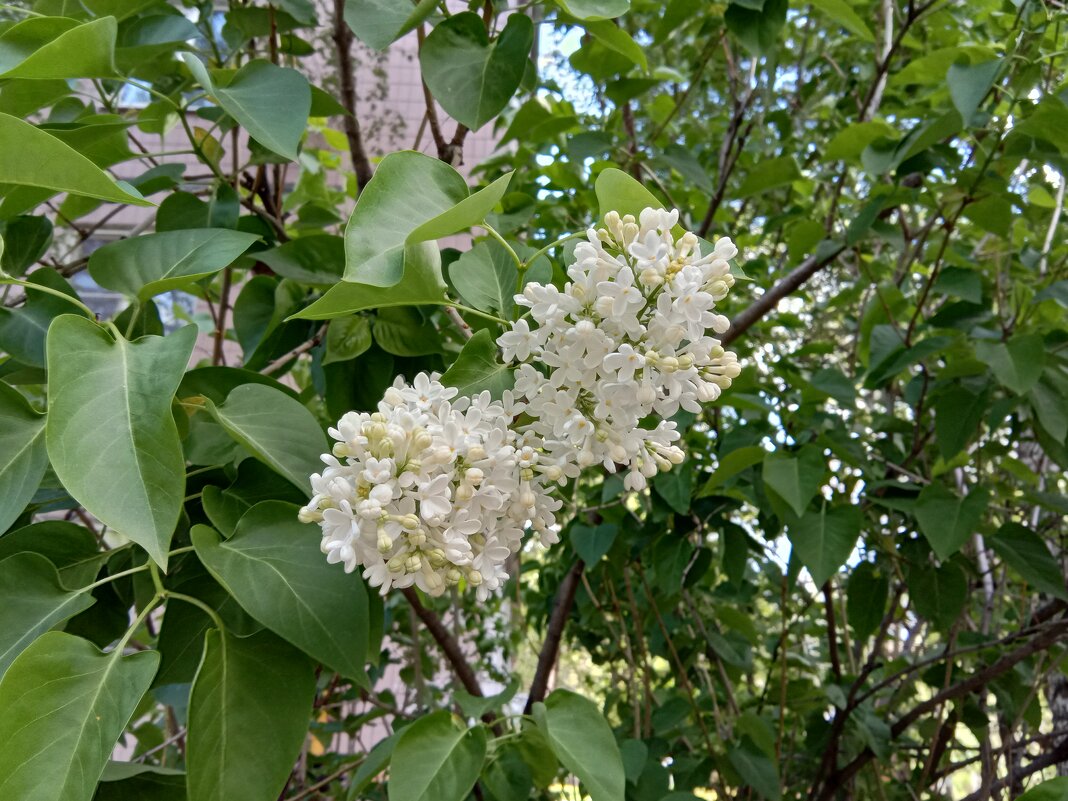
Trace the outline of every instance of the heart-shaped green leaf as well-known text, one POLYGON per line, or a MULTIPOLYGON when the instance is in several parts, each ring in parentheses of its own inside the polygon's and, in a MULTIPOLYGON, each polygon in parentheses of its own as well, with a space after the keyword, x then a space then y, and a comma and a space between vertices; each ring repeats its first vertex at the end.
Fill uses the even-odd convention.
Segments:
POLYGON ((485 729, 479 726, 469 729, 457 725, 450 712, 442 710, 421 718, 403 730, 397 742, 392 755, 388 794, 389 801, 462 801, 467 797, 479 776, 486 755, 487 741, 485 729))
POLYGON ((449 115, 472 130, 477 130, 500 113, 519 87, 526 69, 533 41, 533 23, 524 13, 512 13, 496 41, 490 42, 484 22, 477 13, 464 12, 453 15, 437 25, 426 39, 420 52, 420 61, 423 78, 434 97, 449 115))

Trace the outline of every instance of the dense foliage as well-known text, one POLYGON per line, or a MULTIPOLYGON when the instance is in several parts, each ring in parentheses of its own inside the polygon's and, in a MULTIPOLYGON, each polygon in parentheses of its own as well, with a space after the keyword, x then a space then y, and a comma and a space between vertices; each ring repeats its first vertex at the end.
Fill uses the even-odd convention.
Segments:
MULTIPOLYGON (((1068 798, 1068 691, 1064 521, 1068 511, 1068 248, 1063 210, 1068 153, 1068 13, 1054 0, 729 0, 558 0, 523 3, 384 0, 40 0, 0 5, 0 797, 3 801, 377 799, 392 801, 588 797, 595 801, 1068 798), (646 475, 614 469, 637 452, 604 447, 579 471, 545 473, 563 484, 553 526, 536 513, 514 515, 498 589, 461 559, 439 565, 443 583, 396 582, 343 570, 373 560, 321 542, 310 479, 331 447, 326 431, 348 412, 374 412, 393 381, 433 372, 464 396, 538 384, 545 365, 522 350, 528 334, 498 340, 523 318, 567 332, 586 311, 565 320, 514 302, 517 289, 565 285, 585 230, 648 207, 679 210, 678 229, 739 246, 716 303, 718 340, 738 353, 742 371, 722 397, 656 407, 683 435, 646 475), (355 81, 357 60, 416 36, 428 108, 417 141, 432 152, 373 153, 355 81), (467 135, 491 129, 500 146, 482 165, 464 164, 467 135), (124 301, 106 313, 74 286, 101 287, 124 301), (126 236, 89 251, 111 220, 127 220, 126 236)), ((602 366, 625 383, 596 402, 646 403, 616 361, 602 366)), ((421 528, 396 514, 396 537, 421 528)), ((538 431, 534 411, 514 423, 538 431)))

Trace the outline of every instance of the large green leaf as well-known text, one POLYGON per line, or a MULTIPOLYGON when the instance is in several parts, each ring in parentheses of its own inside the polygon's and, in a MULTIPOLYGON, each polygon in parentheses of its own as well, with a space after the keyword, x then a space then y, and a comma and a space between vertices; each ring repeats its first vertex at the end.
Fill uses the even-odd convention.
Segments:
POLYGON ((241 519, 233 536, 224 541, 208 526, 195 526, 191 536, 200 559, 252 617, 333 670, 358 681, 365 681, 364 665, 368 648, 368 601, 363 581, 327 563, 319 548, 319 529, 299 522, 295 506, 274 500, 257 504, 241 519))
POLYGON ((986 540, 1002 558, 1007 563, 1038 590, 1063 600, 1068 600, 1064 573, 1043 539, 1028 528, 1018 523, 1009 522, 1001 526, 996 535, 986 540))
POLYGON ((863 641, 877 631, 883 619, 886 608, 889 589, 889 579, 883 573, 878 573, 871 562, 862 562, 854 570, 848 581, 846 592, 847 596, 846 612, 848 622, 858 640, 863 641))
POLYGON ((979 106, 995 81, 1003 63, 999 58, 973 65, 964 61, 950 66, 946 76, 951 98, 965 125, 970 125, 979 106))
POLYGON ((374 50, 383 50, 399 37, 412 30, 427 18, 438 7, 438 0, 420 0, 415 6, 406 0, 345 0, 344 19, 357 37, 374 50))
POLYGON ((117 27, 114 17, 105 17, 82 24, 66 17, 30 17, 8 28, 0 36, 0 80, 15 78, 41 80, 114 77, 115 73, 113 58, 117 27))
POLYGON ((1016 801, 1068 801, 1068 777, 1058 777, 1043 782, 1017 797, 1016 801))
POLYGON ((820 509, 806 512, 797 523, 791 524, 789 528, 789 538, 801 562, 807 567, 816 585, 821 586, 841 567, 852 552, 860 532, 862 516, 859 506, 846 506, 828 507, 827 503, 823 503, 820 509))
MULTIPOLYGON (((518 269, 514 259, 500 243, 494 240, 480 242, 449 265, 449 276, 453 284, 468 304, 484 311, 498 313, 506 319, 515 317, 514 297, 519 290, 518 284, 518 269)), ((547 258, 539 257, 524 273, 524 284, 533 282, 546 284, 551 282, 552 268, 547 258)), ((530 249, 519 246, 515 248, 520 257, 529 257, 530 249)))
POLYGON ((442 376, 441 381, 447 386, 458 387, 461 396, 476 395, 488 389, 493 397, 499 399, 505 391, 511 389, 514 383, 514 378, 511 368, 501 363, 497 357, 497 347, 493 337, 488 329, 482 329, 474 334, 465 344, 456 360, 442 376))
POLYGON ((320 455, 327 451, 326 437, 311 412, 299 402, 280 390, 265 385, 252 383, 239 386, 230 393, 224 403, 216 405, 210 401, 205 401, 213 415, 228 433, 252 454, 307 493, 311 474, 322 470, 320 455))
POLYGON ((334 285, 320 298, 294 315, 289 319, 329 319, 351 314, 368 309, 416 305, 444 305, 448 303, 440 268, 440 254, 436 245, 432 243, 421 243, 404 248, 403 260, 403 276, 400 282, 387 287, 345 281, 334 285))
POLYGON ((480 724, 470 729, 457 725, 449 711, 441 710, 421 718, 403 730, 393 750, 388 791, 388 801, 464 801, 477 780, 486 756, 487 740, 485 729, 480 724))
POLYGON ((45 416, 37 413, 21 394, 6 384, 0 382, 0 533, 6 531, 31 500, 39 485, 47 467, 48 459, 44 441, 45 416))
POLYGON ((777 801, 781 798, 780 781, 778 767, 769 756, 747 742, 739 746, 732 746, 728 752, 728 759, 743 780, 743 787, 752 788, 762 797, 771 801, 777 801))
POLYGON ((823 454, 817 446, 804 446, 795 456, 787 456, 779 454, 767 457, 763 464, 763 482, 782 498, 799 518, 803 515, 808 504, 816 494, 823 481, 825 466, 823 454))
POLYGON ((577 19, 593 21, 616 18, 630 10, 630 0, 556 0, 563 10, 577 19))
POLYGON ((402 280, 406 259, 405 246, 452 234, 480 223, 506 192, 509 176, 505 176, 470 196, 465 180, 455 169, 439 160, 414 151, 401 151, 386 156, 359 197, 345 230, 346 260, 345 280, 380 287, 390 287, 402 280))
POLYGON ((86 586, 94 580, 102 563, 110 554, 106 551, 101 551, 95 534, 85 527, 61 520, 41 521, 9 532, 0 538, 0 560, 19 553, 30 552, 41 555, 53 564, 58 571, 62 585, 67 588, 78 588, 86 586))
POLYGON ((268 149, 293 161, 299 158, 298 147, 306 127, 311 105, 311 90, 307 79, 296 70, 278 66, 260 58, 250 61, 231 75, 217 71, 213 77, 196 55, 186 54, 183 59, 198 82, 254 139, 268 149))
POLYGON ((0 161, 0 183, 39 188, 96 198, 102 200, 133 205, 153 205, 134 192, 132 187, 119 185, 89 159, 56 137, 29 123, 7 114, 0 113, 0 153, 33 153, 33 158, 5 158, 0 161))
POLYGON ((968 596, 968 582, 961 568, 952 561, 937 567, 927 564, 908 570, 907 583, 911 603, 917 613, 930 621, 943 630, 949 629, 955 622, 968 596))
POLYGON ((989 501, 989 492, 983 487, 974 488, 966 497, 960 498, 942 484, 934 482, 923 489, 916 502, 915 513, 920 529, 940 559, 946 560, 960 549, 976 531, 989 501))
POLYGON ((531 18, 522 12, 510 14, 503 29, 494 42, 490 40, 484 22, 477 13, 463 12, 451 16, 435 26, 420 50, 420 62, 423 79, 435 98, 449 115, 472 130, 477 130, 499 114, 518 89, 525 73, 533 42, 534 28, 531 18))
POLYGON ((750 53, 757 57, 771 54, 777 47, 779 34, 786 21, 788 4, 787 0, 765 0, 759 10, 747 7, 741 3, 733 2, 729 4, 724 15, 724 20, 727 27, 750 53))
POLYGON ((69 591, 62 586, 55 566, 42 555, 23 551, 0 561, 0 677, 4 674, 13 660, 41 634, 60 622, 69 618, 91 606, 95 600, 91 594, 78 591, 69 591))
POLYGON ((1035 386, 1041 376, 1045 362, 1045 349, 1042 338, 1039 334, 1017 335, 1006 342, 979 342, 976 346, 976 354, 980 360, 988 363, 995 376, 1002 385, 1020 395, 1025 394, 1035 386))
POLYGON ((732 196, 740 198, 749 197, 790 183, 800 177, 800 172, 795 161, 792 156, 784 156, 776 158, 762 160, 747 174, 741 185, 732 196))
POLYGON ((159 655, 151 650, 123 656, 117 648, 105 654, 88 641, 59 631, 43 634, 14 661, 0 683, 0 743, 0 798, 40 801, 89 801, 112 750, 147 688, 158 665, 159 655))
POLYGON ((69 493, 101 522, 145 548, 160 567, 166 568, 168 546, 183 503, 185 482, 185 460, 170 405, 195 344, 196 328, 190 325, 166 337, 149 336, 130 342, 79 316, 63 315, 52 323, 47 340, 49 387, 46 445, 53 469, 69 493))
POLYGON ((187 801, 186 781, 184 772, 150 764, 110 761, 105 768, 92 801, 187 801))
POLYGON ((272 249, 256 252, 254 257, 271 268, 277 275, 306 284, 334 285, 340 280, 344 269, 344 241, 342 237, 328 234, 316 234, 298 237, 272 249))
POLYGON ((624 797, 625 777, 623 762, 611 728, 595 704, 582 696, 566 690, 557 689, 543 703, 535 705, 535 717, 552 750, 561 763, 580 779, 593 801, 619 801, 624 797))
POLYGON ((314 663, 290 645, 266 630, 244 639, 212 628, 205 635, 204 654, 190 693, 187 756, 187 780, 189 797, 202 801, 260 801, 277 798, 285 786, 306 736, 316 689, 314 663))
POLYGON ((93 252, 88 263, 89 273, 100 286, 143 301, 161 293, 185 286, 194 281, 217 272, 230 264, 257 240, 257 236, 237 231, 208 228, 170 231, 123 239, 104 246, 93 252))
POLYGON ((988 407, 989 397, 988 387, 977 391, 959 385, 955 385, 943 393, 934 404, 935 418, 935 436, 939 451, 943 459, 950 459, 962 450, 974 436, 988 407))

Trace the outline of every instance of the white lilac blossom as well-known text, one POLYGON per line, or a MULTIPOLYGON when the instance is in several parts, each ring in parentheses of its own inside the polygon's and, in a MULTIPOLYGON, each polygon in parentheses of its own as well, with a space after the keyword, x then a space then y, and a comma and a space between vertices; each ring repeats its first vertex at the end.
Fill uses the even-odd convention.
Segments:
POLYGON ((564 289, 530 282, 514 300, 530 310, 497 340, 506 362, 517 364, 515 391, 531 421, 519 430, 540 440, 542 447, 557 455, 569 451, 579 469, 599 463, 610 471, 626 468, 625 488, 643 490, 648 478, 684 460, 675 423, 667 420, 681 408, 696 413, 702 403, 714 401, 741 371, 735 354, 725 350, 713 334, 723 334, 729 327, 728 319, 714 310, 734 283, 728 263, 738 252, 729 238, 721 238, 703 255, 699 238, 688 231, 676 240, 672 232, 679 212, 645 208, 638 219, 609 212, 603 229, 589 229, 586 241, 577 245, 564 289), (651 427, 642 427, 651 414, 660 419, 651 427))
POLYGON ((436 375, 420 373, 410 386, 399 377, 372 414, 348 412, 329 433, 337 441, 331 454, 323 454, 324 472, 310 477, 314 496, 299 514, 304 522, 318 522, 322 530, 322 549, 330 563, 342 563, 347 573, 362 565, 364 577, 384 594, 392 587, 404 588, 414 585, 434 596, 463 580, 484 600, 506 580, 506 560, 520 548, 524 529, 531 526, 545 545, 557 541, 554 513, 562 504, 548 493, 547 485, 562 478, 563 469, 532 435, 518 434, 510 425, 522 407, 514 405, 508 392, 502 402, 494 402, 487 391, 475 397, 457 397, 457 390, 443 386, 436 375))

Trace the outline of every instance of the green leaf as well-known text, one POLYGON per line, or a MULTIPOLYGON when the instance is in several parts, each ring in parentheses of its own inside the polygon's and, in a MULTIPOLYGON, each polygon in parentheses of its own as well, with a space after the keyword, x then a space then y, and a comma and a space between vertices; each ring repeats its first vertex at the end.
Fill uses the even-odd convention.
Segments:
POLYGON ((0 533, 6 531, 25 508, 37 490, 47 467, 48 459, 44 440, 45 416, 37 413, 19 392, 0 381, 0 533))
POLYGON ((848 581, 846 610, 848 623, 852 628, 857 641, 863 642, 878 630, 885 614, 889 589, 889 580, 885 575, 876 572, 875 566, 870 562, 862 562, 855 568, 848 581))
MULTIPOLYGON (((661 209, 666 208, 644 185, 625 172, 615 168, 607 168, 598 175, 595 184, 595 192, 597 197, 599 218, 603 220, 607 212, 616 211, 621 217, 630 214, 637 219, 644 208, 652 208, 661 209)), ((681 236, 684 230, 677 224, 673 231, 676 237, 681 236)))
POLYGON ((820 370, 813 374, 809 381, 810 385, 821 393, 835 399, 839 403, 845 406, 850 407, 854 405, 856 398, 856 390, 853 380, 835 368, 829 367, 820 370))
POLYGON ((403 263, 403 276, 400 282, 387 287, 345 281, 334 285, 320 298, 305 308, 293 315, 288 319, 328 319, 350 315, 363 310, 387 308, 395 306, 434 305, 448 305, 440 267, 440 254, 436 245, 432 243, 422 243, 404 248, 403 263))
POLYGON ((313 663, 295 648, 265 630, 244 639, 213 629, 206 632, 203 657, 190 693, 187 753, 188 795, 201 801, 259 801, 277 798, 283 790, 304 743, 317 685, 313 663))
POLYGON ((805 446, 794 456, 784 456, 777 453, 766 458, 763 465, 763 482, 786 502, 798 517, 803 516, 810 501, 816 494, 823 482, 825 463, 821 450, 815 446, 805 446))
POLYGON ((845 127, 834 136, 825 148, 822 159, 826 161, 847 160, 853 161, 859 158, 864 149, 877 139, 884 138, 892 138, 896 136, 896 129, 884 121, 878 120, 853 123, 845 127))
POLYGON ((320 455, 328 450, 325 436, 314 416, 306 407, 282 391, 266 385, 249 383, 239 386, 230 392, 223 404, 216 404, 208 400, 205 405, 215 418, 232 437, 247 450, 303 491, 308 494, 310 474, 321 471, 320 455))
POLYGON ((219 104, 232 117, 258 142, 268 149, 295 162, 299 157, 298 150, 301 138, 306 128, 311 105, 311 88, 303 75, 294 69, 277 66, 263 59, 256 59, 247 63, 231 76, 217 71, 213 77, 197 57, 188 53, 183 55, 183 59, 198 82, 219 104))
POLYGON ((105 17, 82 24, 66 17, 32 17, 9 27, 0 36, 0 80, 21 79, 48 80, 82 78, 106 78, 115 76, 113 56, 117 29, 116 20, 112 17, 105 17))
POLYGON ((724 15, 726 26, 749 52, 756 56, 768 55, 776 49, 779 33, 786 22, 787 0, 765 0, 762 10, 747 8, 737 3, 730 3, 724 15))
POLYGON ((690 502, 693 486, 693 464, 688 460, 666 472, 661 472, 653 477, 651 483, 658 496, 663 499, 674 512, 681 515, 689 514, 690 508, 690 502))
POLYGON ((0 231, 3 241, 0 258, 0 270, 11 275, 21 275, 29 267, 43 257, 53 240, 53 225, 46 216, 17 216, 0 223, 0 231))
POLYGON ((746 469, 756 464, 763 462, 768 453, 765 449, 760 446, 753 445, 741 447, 726 454, 720 459, 714 471, 696 497, 706 497, 713 494, 715 490, 731 478, 746 469))
POLYGON ((105 654, 88 641, 59 631, 43 634, 14 661, 0 683, 0 743, 0 797, 7 799, 33 799, 37 801, 89 801, 110 754, 151 681, 159 662, 159 654, 148 650, 123 657, 120 648, 105 654))
POLYGON ((585 22, 583 26, 589 34, 608 49, 621 55, 644 70, 648 72, 648 65, 644 50, 625 30, 609 20, 585 22))
POLYGON ((94 603, 93 595, 80 591, 70 591, 63 587, 55 566, 43 556, 32 552, 17 553, 0 562, 0 677, 4 674, 15 658, 40 635, 59 623, 83 611, 94 603))
POLYGON ((601 523, 595 526, 578 523, 570 526, 570 540, 573 547, 582 560, 589 566, 596 565, 612 546, 618 534, 618 526, 613 523, 601 523))
POLYGON ((360 315, 356 316, 332 319, 328 327, 326 341, 326 351, 322 361, 323 366, 340 361, 345 361, 358 357, 369 349, 372 343, 371 324, 369 317, 360 315))
POLYGON ((485 729, 480 726, 468 729, 458 726, 449 711, 441 710, 417 720, 402 731, 393 750, 388 788, 388 801, 463 801, 474 787, 486 756, 487 740, 485 729))
POLYGON ((774 801, 778 801, 781 797, 779 774, 778 768, 773 760, 756 748, 743 741, 742 745, 731 747, 728 752, 728 760, 742 778, 745 786, 752 787, 761 797, 774 801))
POLYGON ((921 530, 940 560, 945 561, 962 547, 975 532, 984 514, 989 501, 989 493, 984 487, 974 488, 965 498, 960 498, 942 484, 934 483, 924 488, 917 500, 914 513, 921 530))
POLYGON ((986 541, 1002 558, 1010 566, 1038 590, 1063 600, 1068 600, 1064 573, 1042 538, 1021 524, 1009 522, 1002 525, 996 536, 986 541))
POLYGON ((63 315, 52 322, 47 341, 49 388, 46 444, 52 467, 68 492, 100 521, 143 547, 160 566, 166 570, 168 545, 178 520, 185 492, 185 460, 170 405, 196 342, 196 326, 187 326, 166 337, 148 336, 132 342, 119 338, 92 322, 74 315, 63 315))
POLYGON ((970 125, 983 99, 987 94, 997 77, 1002 65, 1001 58, 972 65, 965 59, 956 62, 949 67, 946 78, 952 100, 966 126, 970 125))
POLYGON ((408 0, 346 0, 344 11, 345 20, 357 38, 375 50, 383 50, 398 38, 411 31, 432 14, 438 5, 438 0, 422 0, 413 6, 408 0))
POLYGON ((57 569, 63 586, 69 588, 83 587, 93 581, 99 571, 101 563, 109 556, 108 552, 100 550, 97 539, 89 529, 63 520, 45 520, 11 531, 0 538, 0 560, 22 552, 36 553, 48 559, 57 569))
POLYGON ((945 630, 950 628, 956 620, 967 599, 968 591, 968 582, 962 570, 957 564, 950 562, 937 567, 925 565, 909 570, 907 577, 907 584, 911 603, 918 614, 935 624, 939 628, 945 630))
POLYGON ((807 511, 796 524, 789 526, 789 537, 799 558, 808 569, 817 587, 821 587, 841 567, 852 552, 859 536, 863 518, 860 508, 854 505, 830 507, 824 502, 819 511, 807 511))
POLYGON ((185 286, 199 279, 213 274, 229 265, 259 238, 255 235, 224 229, 189 229, 150 234, 119 240, 95 250, 89 258, 88 272, 99 285, 143 302, 156 295, 185 286))
POLYGON ((962 386, 956 385, 940 395, 934 405, 935 415, 935 434, 940 455, 946 460, 950 459, 962 450, 973 438, 985 413, 989 399, 989 393, 987 389, 977 392, 962 386))
MULTIPOLYGON (((503 246, 495 240, 487 240, 476 244, 449 265, 449 275, 452 283, 468 305, 487 312, 496 312, 506 319, 514 317, 515 308, 514 297, 517 293, 518 283, 518 270, 515 261, 503 246)), ((551 282, 552 268, 547 258, 539 257, 524 273, 524 284, 534 282, 546 284, 551 282)), ((533 251, 518 244, 514 249, 521 258, 529 257, 533 251)))
POLYGON ((504 391, 513 388, 514 376, 511 368, 499 361, 496 343, 493 336, 488 329, 482 329, 474 334, 465 344, 456 360, 442 376, 441 381, 444 385, 458 388, 461 396, 476 395, 487 389, 495 399, 499 399, 504 391))
POLYGON ((1016 801, 1068 801, 1068 777, 1058 777, 1043 782, 1017 797, 1016 801))
POLYGON ((568 14, 576 19, 593 21, 611 19, 621 16, 630 10, 630 0, 556 0, 560 7, 568 14))
POLYGON ((340 567, 328 564, 320 549, 318 528, 297 521, 297 506, 268 500, 256 505, 241 519, 233 536, 225 541, 206 525, 192 528, 192 541, 201 560, 252 617, 331 669, 361 683, 367 682, 364 670, 368 645, 368 600, 362 579, 344 573, 340 567))
POLYGON ((254 258, 271 268, 277 275, 305 284, 320 285, 334 285, 340 280, 344 269, 344 240, 340 236, 325 234, 314 234, 293 239, 275 248, 255 252, 254 258))
POLYGON ((610 726, 596 705, 587 699, 567 690, 557 689, 543 703, 535 705, 535 717, 539 728, 545 736, 553 752, 563 765, 580 779, 593 801, 619 801, 624 797, 625 773, 622 759, 610 726))
POLYGON ((186 801, 187 797, 185 776, 184 772, 155 765, 112 761, 107 763, 92 801, 186 801))
POLYGON ((1040 334, 1015 335, 1007 342, 996 342, 982 341, 976 344, 976 354, 980 360, 988 363, 998 381, 1004 386, 1019 395, 1025 394, 1035 386, 1041 376, 1045 361, 1045 347, 1040 334))
POLYGON ((7 114, 0 113, 0 152, 13 153, 33 153, 33 158, 6 158, 0 161, 0 184, 34 187, 132 205, 151 206, 150 202, 139 196, 132 188, 118 184, 90 160, 73 148, 40 128, 7 114))
POLYGON ((390 154, 383 159, 371 180, 361 193, 345 230, 346 254, 345 280, 380 287, 391 287, 401 280, 407 258, 406 247, 433 237, 417 233, 421 230, 438 237, 457 232, 480 222, 479 214, 483 215, 494 206, 507 185, 501 180, 470 197, 464 178, 450 166, 439 160, 414 151, 403 151, 390 154))
POLYGON ((790 183, 802 176, 792 156, 783 156, 761 161, 749 172, 739 188, 733 195, 737 198, 743 198, 762 193, 790 183))
POLYGON ((453 118, 475 132, 499 114, 518 89, 526 71, 533 42, 534 28, 531 18, 521 12, 508 15, 506 25, 494 42, 490 41, 484 22, 477 13, 463 12, 451 16, 436 25, 424 42, 419 54, 423 80, 443 109, 453 118))
POLYGON ((373 324, 373 337, 376 344, 383 350, 392 355, 407 357, 425 356, 442 352, 441 336, 434 324, 423 316, 416 307, 390 307, 380 309, 373 324))
POLYGON ((864 21, 852 8, 846 0, 812 0, 812 5, 821 10, 834 21, 857 36, 863 41, 870 43, 875 41, 872 31, 864 21))

